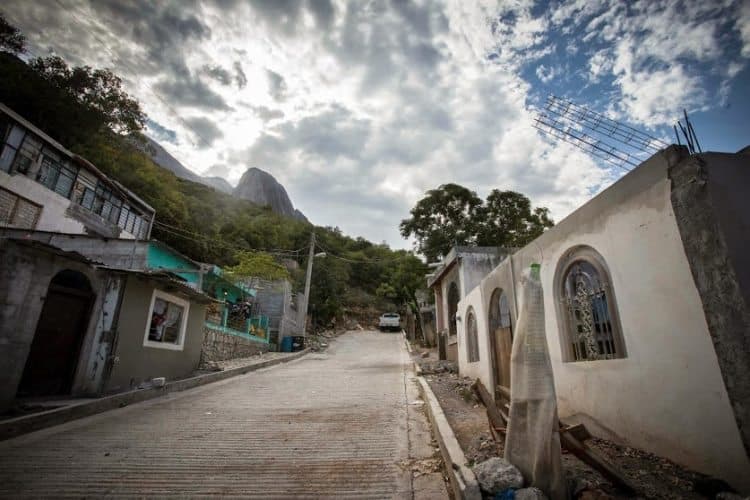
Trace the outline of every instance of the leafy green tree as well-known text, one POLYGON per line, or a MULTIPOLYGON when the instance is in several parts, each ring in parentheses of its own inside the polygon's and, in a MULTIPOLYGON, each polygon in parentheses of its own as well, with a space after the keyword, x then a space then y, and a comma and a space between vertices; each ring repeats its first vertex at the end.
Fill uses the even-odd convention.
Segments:
POLYGON ((146 120, 146 115, 142 110, 138 101, 128 95, 122 88, 122 82, 121 78, 108 69, 94 69, 89 66, 69 67, 65 61, 58 56, 51 56, 46 58, 36 58, 30 62, 31 69, 55 87, 68 94, 84 108, 90 110, 95 117, 99 119, 101 125, 116 133, 125 135, 138 134, 143 130, 146 120))
POLYGON ((427 192, 426 196, 417 202, 410 212, 411 217, 400 222, 400 233, 404 238, 415 237, 417 250, 427 257, 428 261, 433 261, 446 254, 455 245, 472 245, 476 243, 477 229, 482 201, 475 192, 456 184, 446 184, 427 192))
POLYGON ((553 225, 548 209, 539 207, 532 211, 530 200, 522 194, 514 191, 502 191, 495 189, 490 192, 480 211, 480 222, 477 233, 477 245, 485 246, 521 247, 540 235, 547 228, 553 225))
POLYGON ((311 280, 310 296, 308 312, 312 317, 313 323, 316 327, 327 327, 335 318, 339 316, 344 305, 347 301, 347 283, 349 279, 349 267, 347 263, 331 256, 316 259, 313 268, 311 280))
POLYGON ((225 272, 232 278, 237 279, 257 278, 274 281, 281 279, 288 279, 290 275, 286 267, 277 261, 272 255, 263 252, 243 251, 238 251, 235 257, 239 264, 225 268, 225 272))
POLYGON ((415 316, 418 320, 419 329, 423 337, 424 331, 419 305, 416 294, 418 290, 426 288, 425 276, 429 269, 422 260, 410 253, 403 252, 399 253, 399 259, 389 266, 389 271, 385 280, 378 286, 376 293, 391 300, 396 304, 407 307, 415 316))
POLYGON ((14 54, 24 53, 26 50, 26 39, 19 29, 9 23, 4 16, 0 13, 0 50, 14 54))
POLYGON ((404 238, 415 237, 417 251, 427 257, 428 261, 433 261, 447 254, 453 246, 495 246, 518 247, 526 244, 538 236, 547 228, 554 225, 547 208, 537 207, 532 210, 530 200, 523 194, 511 191, 492 190, 484 203, 474 192, 455 184, 447 184, 428 192, 426 196, 419 201, 411 211, 411 217, 402 221, 400 227, 401 234, 404 238))

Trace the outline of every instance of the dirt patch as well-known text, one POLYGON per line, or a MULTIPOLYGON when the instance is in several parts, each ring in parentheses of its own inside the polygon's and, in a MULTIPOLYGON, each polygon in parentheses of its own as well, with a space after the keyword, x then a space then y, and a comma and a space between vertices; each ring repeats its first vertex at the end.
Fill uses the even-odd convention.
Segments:
POLYGON ((470 387, 471 383, 470 379, 463 379, 452 373, 440 373, 424 376, 439 402, 464 452, 469 466, 495 456, 502 456, 503 447, 501 443, 496 443, 490 433, 485 408, 477 399, 470 387))
MULTIPOLYGON (((586 441, 587 445, 609 461, 635 484, 643 497, 657 499, 696 499, 715 498, 717 493, 728 490, 727 486, 721 482, 682 467, 664 458, 633 448, 619 445, 603 439, 592 438, 586 441)), ((472 380, 460 377, 453 373, 446 372, 424 376, 436 396, 464 452, 469 466, 496 456, 503 457, 504 443, 495 441, 490 433, 485 407, 477 398, 471 388, 472 380)), ((630 497, 617 489, 600 474, 569 453, 563 451, 563 465, 568 484, 575 498, 598 499, 618 499, 630 497)))

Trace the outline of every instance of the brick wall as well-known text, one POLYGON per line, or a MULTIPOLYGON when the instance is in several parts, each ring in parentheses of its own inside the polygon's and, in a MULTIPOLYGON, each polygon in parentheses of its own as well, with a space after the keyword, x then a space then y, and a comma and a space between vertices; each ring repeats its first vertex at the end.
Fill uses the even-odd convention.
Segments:
POLYGON ((201 357, 201 366, 204 367, 209 363, 213 361, 221 361, 239 358, 249 357, 260 352, 268 352, 270 346, 264 342, 256 341, 226 333, 205 326, 205 331, 201 357))

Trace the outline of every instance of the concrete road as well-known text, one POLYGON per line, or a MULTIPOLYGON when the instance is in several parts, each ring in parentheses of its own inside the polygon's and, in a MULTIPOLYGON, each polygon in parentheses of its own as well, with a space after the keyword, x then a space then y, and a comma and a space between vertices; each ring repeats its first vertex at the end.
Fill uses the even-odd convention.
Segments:
POLYGON ((269 498, 447 498, 440 473, 424 474, 435 452, 400 333, 350 332, 339 338, 325 353, 312 353, 296 361, 37 432, 0 443, 0 496, 13 497, 66 496, 98 498, 105 496, 246 497, 269 498))

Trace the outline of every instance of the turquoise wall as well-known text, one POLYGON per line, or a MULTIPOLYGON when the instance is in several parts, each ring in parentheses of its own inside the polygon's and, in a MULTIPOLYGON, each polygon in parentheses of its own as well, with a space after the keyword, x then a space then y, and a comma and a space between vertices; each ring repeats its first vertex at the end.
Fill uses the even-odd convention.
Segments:
POLYGON ((199 267, 191 261, 168 249, 156 244, 149 243, 147 257, 147 266, 151 269, 196 269, 195 273, 175 273, 183 278, 190 283, 197 284, 199 277, 199 267))

